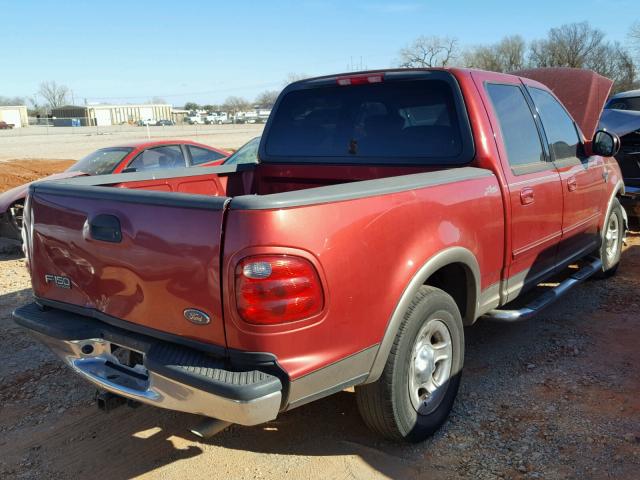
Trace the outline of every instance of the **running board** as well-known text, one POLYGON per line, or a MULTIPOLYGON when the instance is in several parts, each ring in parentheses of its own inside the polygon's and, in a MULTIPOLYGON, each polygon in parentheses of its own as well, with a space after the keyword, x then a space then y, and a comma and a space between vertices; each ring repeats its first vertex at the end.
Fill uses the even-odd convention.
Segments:
POLYGON ((495 309, 484 314, 481 318, 494 321, 507 322, 513 322, 525 320, 533 316, 559 299, 574 287, 598 272, 602 267, 602 263, 600 259, 591 259, 590 263, 581 268, 569 277, 552 289, 547 291, 520 309, 495 309))

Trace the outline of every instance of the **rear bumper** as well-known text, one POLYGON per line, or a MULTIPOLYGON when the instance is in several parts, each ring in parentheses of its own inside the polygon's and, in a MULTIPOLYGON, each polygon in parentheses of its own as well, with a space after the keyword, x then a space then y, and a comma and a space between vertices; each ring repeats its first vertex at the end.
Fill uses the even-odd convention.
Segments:
POLYGON ((34 303, 16 309, 13 314, 14 321, 32 333, 55 353, 77 374, 103 389, 133 400, 163 408, 202 415, 244 425, 254 425, 275 419, 281 409, 282 399, 282 382, 276 375, 244 365, 241 369, 231 367, 224 359, 211 357, 200 351, 149 337, 105 324, 95 319, 56 309, 43 309, 34 303), (141 354, 144 363, 133 366, 121 364, 113 346, 122 347, 141 354))

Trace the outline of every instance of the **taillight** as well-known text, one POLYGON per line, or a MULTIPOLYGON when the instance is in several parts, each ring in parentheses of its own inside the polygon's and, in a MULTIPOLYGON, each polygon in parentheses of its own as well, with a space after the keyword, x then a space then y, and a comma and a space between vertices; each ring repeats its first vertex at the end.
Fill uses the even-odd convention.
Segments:
POLYGON ((243 259, 236 268, 235 277, 236 300, 239 313, 246 322, 254 324, 274 324, 299 320, 318 314, 322 310, 324 301, 321 283, 317 272, 312 264, 304 258, 288 255, 257 255, 243 259))
POLYGON ((359 85, 377 83, 383 82, 384 78, 384 73, 377 73, 375 74, 362 74, 347 76, 338 77, 336 81, 338 85, 342 86, 359 85))

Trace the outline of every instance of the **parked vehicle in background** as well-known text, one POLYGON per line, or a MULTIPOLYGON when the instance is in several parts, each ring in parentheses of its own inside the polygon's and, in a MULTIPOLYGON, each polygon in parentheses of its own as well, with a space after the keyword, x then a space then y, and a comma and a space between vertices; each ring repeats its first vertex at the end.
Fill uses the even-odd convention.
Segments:
MULTIPOLYGON (((162 140, 152 141, 133 142, 113 147, 102 148, 93 152, 77 162, 64 172, 49 176, 39 181, 82 176, 91 176, 129 172, 154 171, 162 169, 197 166, 209 166, 220 165, 231 154, 227 151, 187 140, 162 140)), ((20 231, 22 224, 24 200, 31 182, 0 193, 0 237, 10 238, 16 240, 21 240, 20 231)))
POLYGON ((200 114, 190 114, 189 116, 185 117, 185 122, 192 125, 197 124, 204 124, 204 120, 200 114))
POLYGON ((5 129, 12 129, 16 126, 14 124, 10 124, 4 121, 0 121, 0 130, 5 129))
POLYGON ((449 415, 460 384, 464 360, 464 328, 482 317, 505 323, 528 318, 592 275, 613 276, 619 264, 626 223, 618 198, 624 186, 615 159, 618 137, 595 127, 612 82, 589 71, 554 69, 524 72, 522 76, 455 68, 376 71, 329 76, 295 82, 281 92, 258 145, 259 163, 186 170, 40 182, 30 186, 24 217, 26 262, 31 273, 35 302, 15 310, 14 319, 54 350, 78 374, 109 392, 148 404, 211 417, 193 430, 206 436, 232 423, 254 425, 273 420, 280 413, 353 386, 361 416, 372 430, 392 440, 420 442, 437 430, 449 415), (574 119, 550 88, 566 99, 569 109, 588 101, 587 110, 573 109, 574 119), (564 275, 553 284, 534 288, 558 272, 564 275))
POLYGON ((243 112, 237 112, 234 116, 234 123, 247 124, 252 124, 257 122, 258 118, 258 113, 255 111, 247 111, 243 112))
POLYGON ((271 113, 271 110, 267 109, 261 109, 257 111, 257 123, 266 123, 271 113))
POLYGON ((621 92, 610 97, 604 109, 629 110, 636 111, 640 111, 640 89, 630 90, 632 91, 621 92))
POLYGON ((205 117, 205 123, 208 124, 219 124, 228 123, 228 114, 225 112, 213 112, 215 113, 211 113, 205 117))
POLYGON ((625 195, 623 199, 623 204, 635 217, 640 217, 640 89, 616 94, 608 101, 600 119, 600 127, 615 133, 620 137, 621 147, 616 157, 621 169, 625 185, 625 195))
POLYGON ((139 120, 136 123, 137 126, 150 126, 155 124, 155 121, 151 119, 146 119, 142 120, 143 119, 139 120))
POLYGON ((175 122, 171 120, 163 119, 159 120, 155 123, 155 126, 174 126, 175 124, 175 122))

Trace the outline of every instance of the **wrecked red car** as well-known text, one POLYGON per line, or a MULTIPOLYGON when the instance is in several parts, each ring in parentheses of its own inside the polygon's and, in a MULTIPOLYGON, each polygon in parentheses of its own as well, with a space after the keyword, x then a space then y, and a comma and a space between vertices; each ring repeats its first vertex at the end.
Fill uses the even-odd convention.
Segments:
MULTIPOLYGON (((113 147, 102 148, 88 155, 73 165, 64 172, 49 176, 39 181, 73 177, 87 175, 99 175, 139 171, 150 171, 162 169, 201 165, 211 166, 221 164, 231 153, 195 142, 179 140, 154 140, 133 142, 113 147)), ((20 240, 24 201, 30 183, 13 188, 0 194, 0 237, 20 240)))
POLYGON ((65 179, 31 184, 24 214, 25 251, 36 301, 14 311, 14 320, 49 346, 75 372, 113 396, 209 417, 192 430, 205 437, 232 423, 255 425, 275 419, 281 413, 355 385, 358 408, 370 429, 392 440, 423 441, 445 421, 457 395, 464 363, 464 328, 482 318, 511 323, 532 316, 590 276, 612 276, 618 267, 627 220, 618 200, 624 186, 614 155, 619 145, 616 135, 594 129, 611 82, 598 75, 571 70, 524 73, 520 76, 454 68, 386 70, 327 76, 293 83, 283 90, 261 137, 256 164, 65 179), (565 273, 557 285, 516 304, 523 294, 560 271, 565 273))

